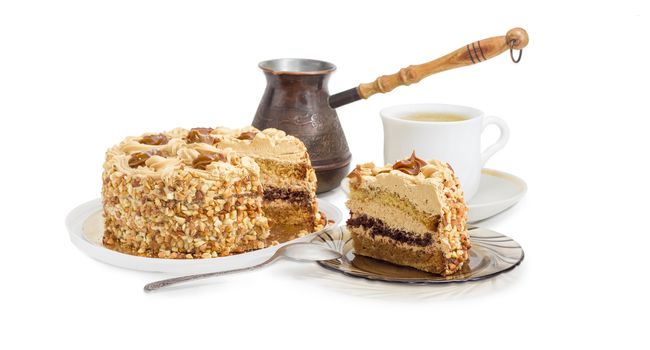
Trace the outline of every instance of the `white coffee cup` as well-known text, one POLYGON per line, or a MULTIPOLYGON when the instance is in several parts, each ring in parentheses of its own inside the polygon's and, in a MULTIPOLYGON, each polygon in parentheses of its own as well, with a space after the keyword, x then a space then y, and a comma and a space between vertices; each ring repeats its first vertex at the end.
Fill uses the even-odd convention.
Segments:
POLYGON ((504 120, 493 116, 485 116, 484 112, 470 107, 442 104, 413 104, 393 106, 383 109, 380 113, 383 122, 384 132, 384 161, 388 164, 407 157, 414 151, 420 159, 436 159, 450 163, 461 183, 466 200, 471 199, 478 190, 482 168, 490 157, 505 146, 509 138, 509 129, 504 120), (403 117, 420 113, 439 113, 459 115, 467 119, 456 121, 418 121, 402 119, 403 117), (481 152, 481 136, 485 128, 492 124, 497 126, 500 130, 500 138, 494 143, 481 152))

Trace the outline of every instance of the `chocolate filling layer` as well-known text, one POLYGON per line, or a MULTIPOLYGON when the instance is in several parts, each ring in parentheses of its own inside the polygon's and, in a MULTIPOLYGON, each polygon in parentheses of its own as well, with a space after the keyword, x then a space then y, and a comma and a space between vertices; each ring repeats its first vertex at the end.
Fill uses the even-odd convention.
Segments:
POLYGON ((311 197, 309 192, 305 191, 292 191, 287 189, 279 188, 268 188, 264 190, 264 200, 270 201, 277 200, 284 200, 292 203, 304 205, 309 205, 311 202, 311 197))
POLYGON ((412 245, 421 246, 427 246, 432 244, 432 239, 430 235, 424 236, 419 236, 409 232, 388 227, 383 221, 363 215, 361 215, 355 218, 352 217, 347 220, 347 225, 351 227, 363 227, 369 230, 373 238, 377 235, 381 236, 385 236, 397 241, 412 245))

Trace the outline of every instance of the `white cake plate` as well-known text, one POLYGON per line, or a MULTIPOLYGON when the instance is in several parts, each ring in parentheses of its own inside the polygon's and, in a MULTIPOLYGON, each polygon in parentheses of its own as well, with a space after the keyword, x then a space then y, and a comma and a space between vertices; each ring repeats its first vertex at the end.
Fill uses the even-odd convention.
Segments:
MULTIPOLYGON (((282 244, 267 248, 230 256, 205 259, 170 259, 142 257, 121 253, 107 248, 102 245, 103 228, 102 205, 99 198, 80 205, 71 211, 66 218, 66 224, 71 240, 78 248, 91 257, 102 262, 119 267, 135 270, 153 272, 163 272, 177 274, 191 274, 227 270, 252 266, 262 262, 267 259, 280 247, 291 242, 311 241, 322 230, 282 244)), ((342 213, 337 207, 326 201, 317 198, 319 208, 325 215, 329 223, 326 228, 330 228, 338 226, 342 220, 342 213)))
MULTIPOLYGON (((525 194, 527 190, 527 184, 520 178, 505 172, 484 168, 482 171, 479 188, 477 192, 468 204, 469 210, 469 223, 475 223, 487 219, 500 213, 508 209, 517 203, 525 194)), ((349 193, 349 182, 346 177, 341 183, 341 187, 345 193, 349 193)))

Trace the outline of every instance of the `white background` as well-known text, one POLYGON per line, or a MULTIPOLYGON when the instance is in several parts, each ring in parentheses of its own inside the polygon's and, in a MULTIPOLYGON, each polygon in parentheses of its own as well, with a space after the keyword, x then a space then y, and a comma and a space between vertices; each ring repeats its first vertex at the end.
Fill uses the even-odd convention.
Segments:
MULTIPOLYGON (((609 348, 647 347, 648 289, 648 168, 650 145, 648 97, 650 17, 642 2, 614 1, 608 5, 537 2, 402 2, 268 1, 261 3, 200 1, 1 1, 0 6, 0 81, 2 248, 1 329, 3 348, 49 347, 136 348, 347 348, 508 348, 605 346, 609 348), (341 108, 338 112, 356 162, 382 161, 382 131, 378 110, 399 103, 436 102, 470 105, 506 119, 513 133, 509 145, 490 160, 487 166, 518 175, 528 182, 529 192, 519 206, 481 225, 505 233, 522 243, 527 257, 518 269, 488 282, 442 287, 416 287, 367 282, 340 276, 314 265, 283 263, 258 272, 227 277, 193 288, 150 294, 142 293, 142 284, 165 276, 117 269, 87 258, 70 243, 63 222, 68 210, 99 195, 101 167, 105 150, 125 136, 182 126, 242 126, 251 122, 266 82, 256 63, 276 57, 310 57, 334 62, 339 69, 331 78, 330 92, 338 92, 408 65, 428 61, 475 40, 500 35, 516 25, 528 29, 530 42, 517 66, 506 54, 472 67, 441 73, 414 85, 341 108)), ((497 136, 493 130, 486 135, 486 142, 497 136)))

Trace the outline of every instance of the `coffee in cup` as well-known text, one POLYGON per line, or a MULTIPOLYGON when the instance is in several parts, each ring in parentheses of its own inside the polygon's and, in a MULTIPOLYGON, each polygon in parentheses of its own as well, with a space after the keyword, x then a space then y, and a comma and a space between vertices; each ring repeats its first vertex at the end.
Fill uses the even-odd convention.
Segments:
POLYGON ((449 122, 466 120, 468 118, 459 114, 446 113, 428 112, 422 112, 418 113, 408 114, 401 117, 400 118, 405 120, 427 122, 449 122))
POLYGON ((414 150, 421 159, 436 159, 449 163, 459 178, 467 201, 478 191, 481 174, 481 170, 488 159, 507 144, 509 136, 509 130, 506 122, 497 117, 487 116, 481 111, 470 107, 442 104, 414 104, 395 106, 383 109, 380 113, 384 128, 384 161, 389 164, 406 157, 414 150), (499 128, 501 133, 499 139, 492 145, 481 151, 481 137, 483 130, 489 125, 495 125, 499 128))

